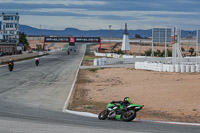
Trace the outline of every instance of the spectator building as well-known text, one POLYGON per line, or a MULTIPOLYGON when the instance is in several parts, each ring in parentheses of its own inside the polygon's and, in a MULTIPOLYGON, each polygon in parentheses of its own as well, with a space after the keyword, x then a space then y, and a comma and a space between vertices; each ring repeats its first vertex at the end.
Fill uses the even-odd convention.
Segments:
POLYGON ((19 17, 18 13, 2 13, 0 16, 1 17, 0 30, 0 52, 1 56, 3 54, 7 55, 15 54, 16 52, 17 45, 19 42, 19 17))

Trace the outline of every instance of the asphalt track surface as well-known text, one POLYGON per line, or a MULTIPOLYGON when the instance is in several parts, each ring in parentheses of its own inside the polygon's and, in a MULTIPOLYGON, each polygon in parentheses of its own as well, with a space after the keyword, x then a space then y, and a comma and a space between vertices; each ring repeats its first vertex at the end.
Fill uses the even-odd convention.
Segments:
POLYGON ((148 132, 153 133, 163 133, 167 132, 180 133, 200 133, 200 127, 198 126, 179 125, 155 123, 150 122, 138 121, 127 122, 108 120, 99 120, 96 118, 76 115, 68 113, 63 113, 62 109, 70 91, 78 69, 80 62, 83 57, 85 49, 85 45, 78 45, 76 52, 69 55, 65 52, 60 52, 45 56, 40 58, 40 63, 38 67, 35 65, 33 60, 31 60, 15 63, 15 67, 13 72, 9 72, 6 66, 0 66, 0 133, 71 133, 107 133, 105 132, 112 133, 112 132, 119 133, 125 132, 138 133, 144 133, 148 132))

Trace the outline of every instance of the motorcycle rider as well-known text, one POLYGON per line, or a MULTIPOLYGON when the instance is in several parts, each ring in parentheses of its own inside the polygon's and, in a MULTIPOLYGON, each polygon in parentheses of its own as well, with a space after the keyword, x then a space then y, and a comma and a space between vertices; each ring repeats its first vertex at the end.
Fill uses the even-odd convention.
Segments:
POLYGON ((38 65, 39 63, 39 58, 35 58, 35 64, 38 65))
MULTIPOLYGON (((121 105, 122 105, 124 111, 125 110, 127 109, 127 106, 129 106, 131 102, 129 97, 125 97, 124 100, 125 101, 114 101, 110 102, 113 104, 117 104, 117 103, 121 105)), ((116 109, 118 112, 119 113, 123 112, 122 111, 122 110, 119 105, 116 105, 117 109, 116 109)))
POLYGON ((11 63, 12 65, 13 68, 14 66, 14 62, 11 60, 13 59, 9 59, 8 64, 11 63))

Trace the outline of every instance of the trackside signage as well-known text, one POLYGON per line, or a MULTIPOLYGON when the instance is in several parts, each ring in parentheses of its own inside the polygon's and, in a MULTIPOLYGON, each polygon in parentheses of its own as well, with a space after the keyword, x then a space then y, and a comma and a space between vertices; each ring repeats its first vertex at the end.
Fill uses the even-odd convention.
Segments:
POLYGON ((45 37, 45 42, 69 42, 70 38, 68 37, 45 37))
POLYGON ((98 37, 75 37, 75 42, 100 42, 100 38, 98 37))
POLYGON ((45 37, 45 42, 72 42, 70 43, 77 42, 89 43, 92 42, 100 42, 100 37, 45 37))

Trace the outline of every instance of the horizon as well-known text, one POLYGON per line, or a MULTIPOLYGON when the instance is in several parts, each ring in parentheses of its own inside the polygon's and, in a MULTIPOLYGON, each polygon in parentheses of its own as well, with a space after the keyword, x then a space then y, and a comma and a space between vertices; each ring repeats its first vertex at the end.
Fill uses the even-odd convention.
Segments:
MULTIPOLYGON (((75 29, 83 31, 89 31, 94 30, 92 29, 84 30, 74 27, 63 27, 63 29, 42 29, 41 27, 41 30, 51 30, 60 31, 61 30, 62 31, 66 29, 75 29)), ((128 31, 131 30, 135 31, 136 30, 151 30, 154 28, 150 29, 128 29, 128 31)), ((40 30, 40 28, 34 27, 27 25, 19 25, 22 26, 27 26, 32 28, 36 28, 36 29, 40 30)), ((195 32, 199 29, 196 30, 193 30, 181 29, 183 31, 190 31, 195 32)), ((124 31, 124 29, 109 29, 112 31, 116 30, 120 30, 124 31)), ((108 29, 95 29, 96 30, 110 30, 108 29)), ((174 28, 173 26, 172 28, 174 28)))
POLYGON ((28 25, 32 27, 40 29, 61 30, 65 29, 67 27, 71 27, 76 28, 82 30, 88 30, 109 29, 114 30, 123 29, 126 22, 129 30, 146 30, 154 28, 169 28, 178 27, 182 29, 189 30, 196 30, 200 29, 200 19, 199 15, 200 11, 200 2, 197 0, 170 0, 166 1, 156 0, 123 0, 125 1, 117 0, 114 1, 112 0, 53 0, 4 0, 0 1, 1 7, 0 12, 15 12, 19 13, 21 25, 28 25))

